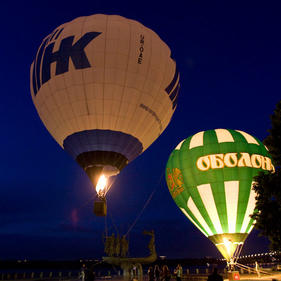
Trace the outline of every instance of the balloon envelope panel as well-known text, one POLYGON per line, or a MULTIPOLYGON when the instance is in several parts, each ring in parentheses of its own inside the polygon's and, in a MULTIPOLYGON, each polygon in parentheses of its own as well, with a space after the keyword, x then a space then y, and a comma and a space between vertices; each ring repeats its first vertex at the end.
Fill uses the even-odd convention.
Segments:
MULTIPOLYGON (((192 136, 181 142, 171 154, 166 169, 166 177, 168 186, 171 194, 177 205, 184 213, 199 229, 203 234, 207 236, 220 248, 223 243, 223 239, 233 240, 230 242, 238 245, 243 242, 252 228, 253 220, 248 216, 254 212, 255 206, 255 194, 252 189, 253 179, 260 171, 272 171, 274 168, 271 162, 271 158, 266 148, 259 140, 244 132, 236 130, 218 129, 200 132, 192 136)), ((228 259, 231 254, 225 253, 224 254, 228 259)))
MULTIPOLYGON (((44 39, 31 66, 30 77, 31 95, 36 108, 41 119, 50 133, 60 145, 76 159, 83 153, 97 151, 99 155, 94 154, 98 162, 122 161, 120 165, 114 164, 119 170, 145 150, 163 131, 170 121, 176 107, 179 88, 179 74, 169 48, 159 37, 156 33, 138 22, 120 16, 99 14, 86 17, 81 17, 60 26, 44 39), (113 152, 113 155, 105 154, 100 152, 113 152), (112 160, 104 161, 108 157, 112 160)), ((81 163, 86 161, 88 154, 81 163)), ((89 166, 97 163, 89 163, 89 166)))

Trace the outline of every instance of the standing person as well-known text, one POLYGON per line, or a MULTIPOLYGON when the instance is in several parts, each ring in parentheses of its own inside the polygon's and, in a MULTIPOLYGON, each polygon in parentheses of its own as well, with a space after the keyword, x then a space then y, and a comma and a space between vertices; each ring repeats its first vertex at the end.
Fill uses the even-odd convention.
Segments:
POLYGON ((156 281, 160 281, 160 276, 161 272, 159 266, 157 265, 155 265, 154 270, 154 276, 156 281))
POLYGON ((148 270, 148 280, 150 281, 154 281, 154 271, 152 266, 150 266, 148 270))
POLYGON ((182 277, 183 270, 180 264, 178 264, 175 270, 176 278, 177 281, 181 281, 182 277))
POLYGON ((171 274, 169 269, 167 265, 164 265, 162 271, 162 276, 161 280, 166 281, 170 281, 171 277, 171 274))
POLYGON ((213 272, 210 276, 209 274, 207 281, 223 281, 223 280, 222 276, 218 274, 217 269, 218 268, 214 268, 213 272))
POLYGON ((79 275, 79 279, 81 279, 81 281, 85 281, 86 272, 86 268, 85 264, 83 264, 79 275))
POLYGON ((260 270, 259 265, 257 261, 255 261, 255 267, 258 277, 260 277, 260 270))

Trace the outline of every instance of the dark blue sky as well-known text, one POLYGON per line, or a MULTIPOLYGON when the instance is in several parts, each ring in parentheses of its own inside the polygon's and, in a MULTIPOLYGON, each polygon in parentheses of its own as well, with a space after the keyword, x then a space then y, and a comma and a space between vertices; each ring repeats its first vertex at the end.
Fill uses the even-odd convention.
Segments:
MULTIPOLYGON (((280 34, 281 22, 280 13, 281 5, 274 1, 171 1, 94 1, 18 1, 4 1, 1 5, 1 73, 0 78, 1 84, 0 123, 1 127, 0 214, 0 259, 11 258, 49 258, 56 259, 90 257, 102 257, 102 235, 105 229, 105 220, 92 215, 94 193, 87 177, 74 161, 51 137, 41 122, 32 103, 29 88, 29 67, 43 38, 59 25, 74 18, 98 13, 117 14, 139 21, 156 32, 170 47, 181 73, 181 88, 177 109, 168 128, 148 150, 123 170, 108 195, 109 214, 107 221, 109 231, 113 231, 116 224, 121 234, 126 232, 143 207, 145 202, 156 187, 156 192, 134 228, 130 233, 131 253, 145 255, 147 239, 141 233, 143 229, 155 229, 158 254, 170 257, 190 257, 219 256, 214 246, 187 220, 174 203, 163 178, 160 180, 170 153, 181 140, 201 130, 220 128, 241 129, 263 140, 270 126, 270 116, 281 96, 281 39, 280 34)), ((244 252, 252 253, 267 250, 267 242, 253 231, 245 246, 244 252)))

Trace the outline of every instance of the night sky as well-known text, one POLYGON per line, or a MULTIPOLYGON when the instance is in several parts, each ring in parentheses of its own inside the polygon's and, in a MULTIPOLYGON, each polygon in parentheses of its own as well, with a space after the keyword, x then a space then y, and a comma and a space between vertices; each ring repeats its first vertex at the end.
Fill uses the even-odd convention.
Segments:
MULTIPOLYGON (((100 258, 103 254, 103 235, 107 226, 109 233, 119 230, 120 234, 125 234, 140 212, 151 193, 155 191, 152 198, 129 235, 131 255, 147 255, 148 237, 141 234, 144 229, 154 229, 156 234, 156 244, 158 255, 165 255, 169 258, 178 257, 202 257, 206 256, 221 257, 215 247, 181 212, 171 198, 164 177, 165 166, 170 153, 181 140, 202 130, 225 128, 243 130, 263 140, 270 126, 270 116, 281 96, 281 39, 280 35, 281 19, 280 14, 281 4, 276 1, 171 1, 95 1, 72 0, 52 1, 17 1, 1 2, 1 32, 0 119, 1 131, 0 144, 1 150, 0 189, 0 259, 57 259, 100 258), (170 47, 181 74, 181 88, 177 109, 169 126, 152 146, 123 170, 108 194, 108 204, 109 214, 107 219, 95 217, 92 212, 95 193, 85 173, 66 152, 61 149, 42 124, 32 102, 29 87, 29 69, 41 41, 59 25, 80 16, 85 16, 98 13, 116 14, 139 21, 156 32, 170 47)), ((268 251, 267 239, 258 237, 258 232, 253 230, 246 243, 244 253, 268 251)))

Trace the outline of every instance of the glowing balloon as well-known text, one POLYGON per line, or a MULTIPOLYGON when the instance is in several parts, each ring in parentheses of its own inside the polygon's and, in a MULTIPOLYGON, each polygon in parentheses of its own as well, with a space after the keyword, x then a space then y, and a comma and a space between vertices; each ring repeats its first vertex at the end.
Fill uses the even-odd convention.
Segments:
POLYGON ((255 194, 252 188, 253 183, 253 177, 257 175, 260 171, 270 171, 274 170, 271 160, 271 157, 266 148, 259 140, 244 132, 236 130, 216 129, 217 130, 202 131, 180 142, 171 154, 166 167, 166 178, 170 193, 177 205, 186 216, 198 229, 214 243, 222 254, 228 261, 237 254, 238 246, 242 247, 243 243, 253 227, 253 220, 249 216, 254 212, 255 206, 255 194))
POLYGON ((159 37, 155 32, 136 21, 115 15, 109 15, 99 14, 85 17, 80 17, 70 22, 61 25, 45 38, 39 48, 30 70, 30 83, 32 99, 39 115, 46 128, 63 149, 67 151, 79 164, 86 172, 95 186, 100 175, 103 174, 108 177, 118 174, 123 168, 151 145, 167 127, 176 108, 179 88, 179 74, 169 48, 159 37))

